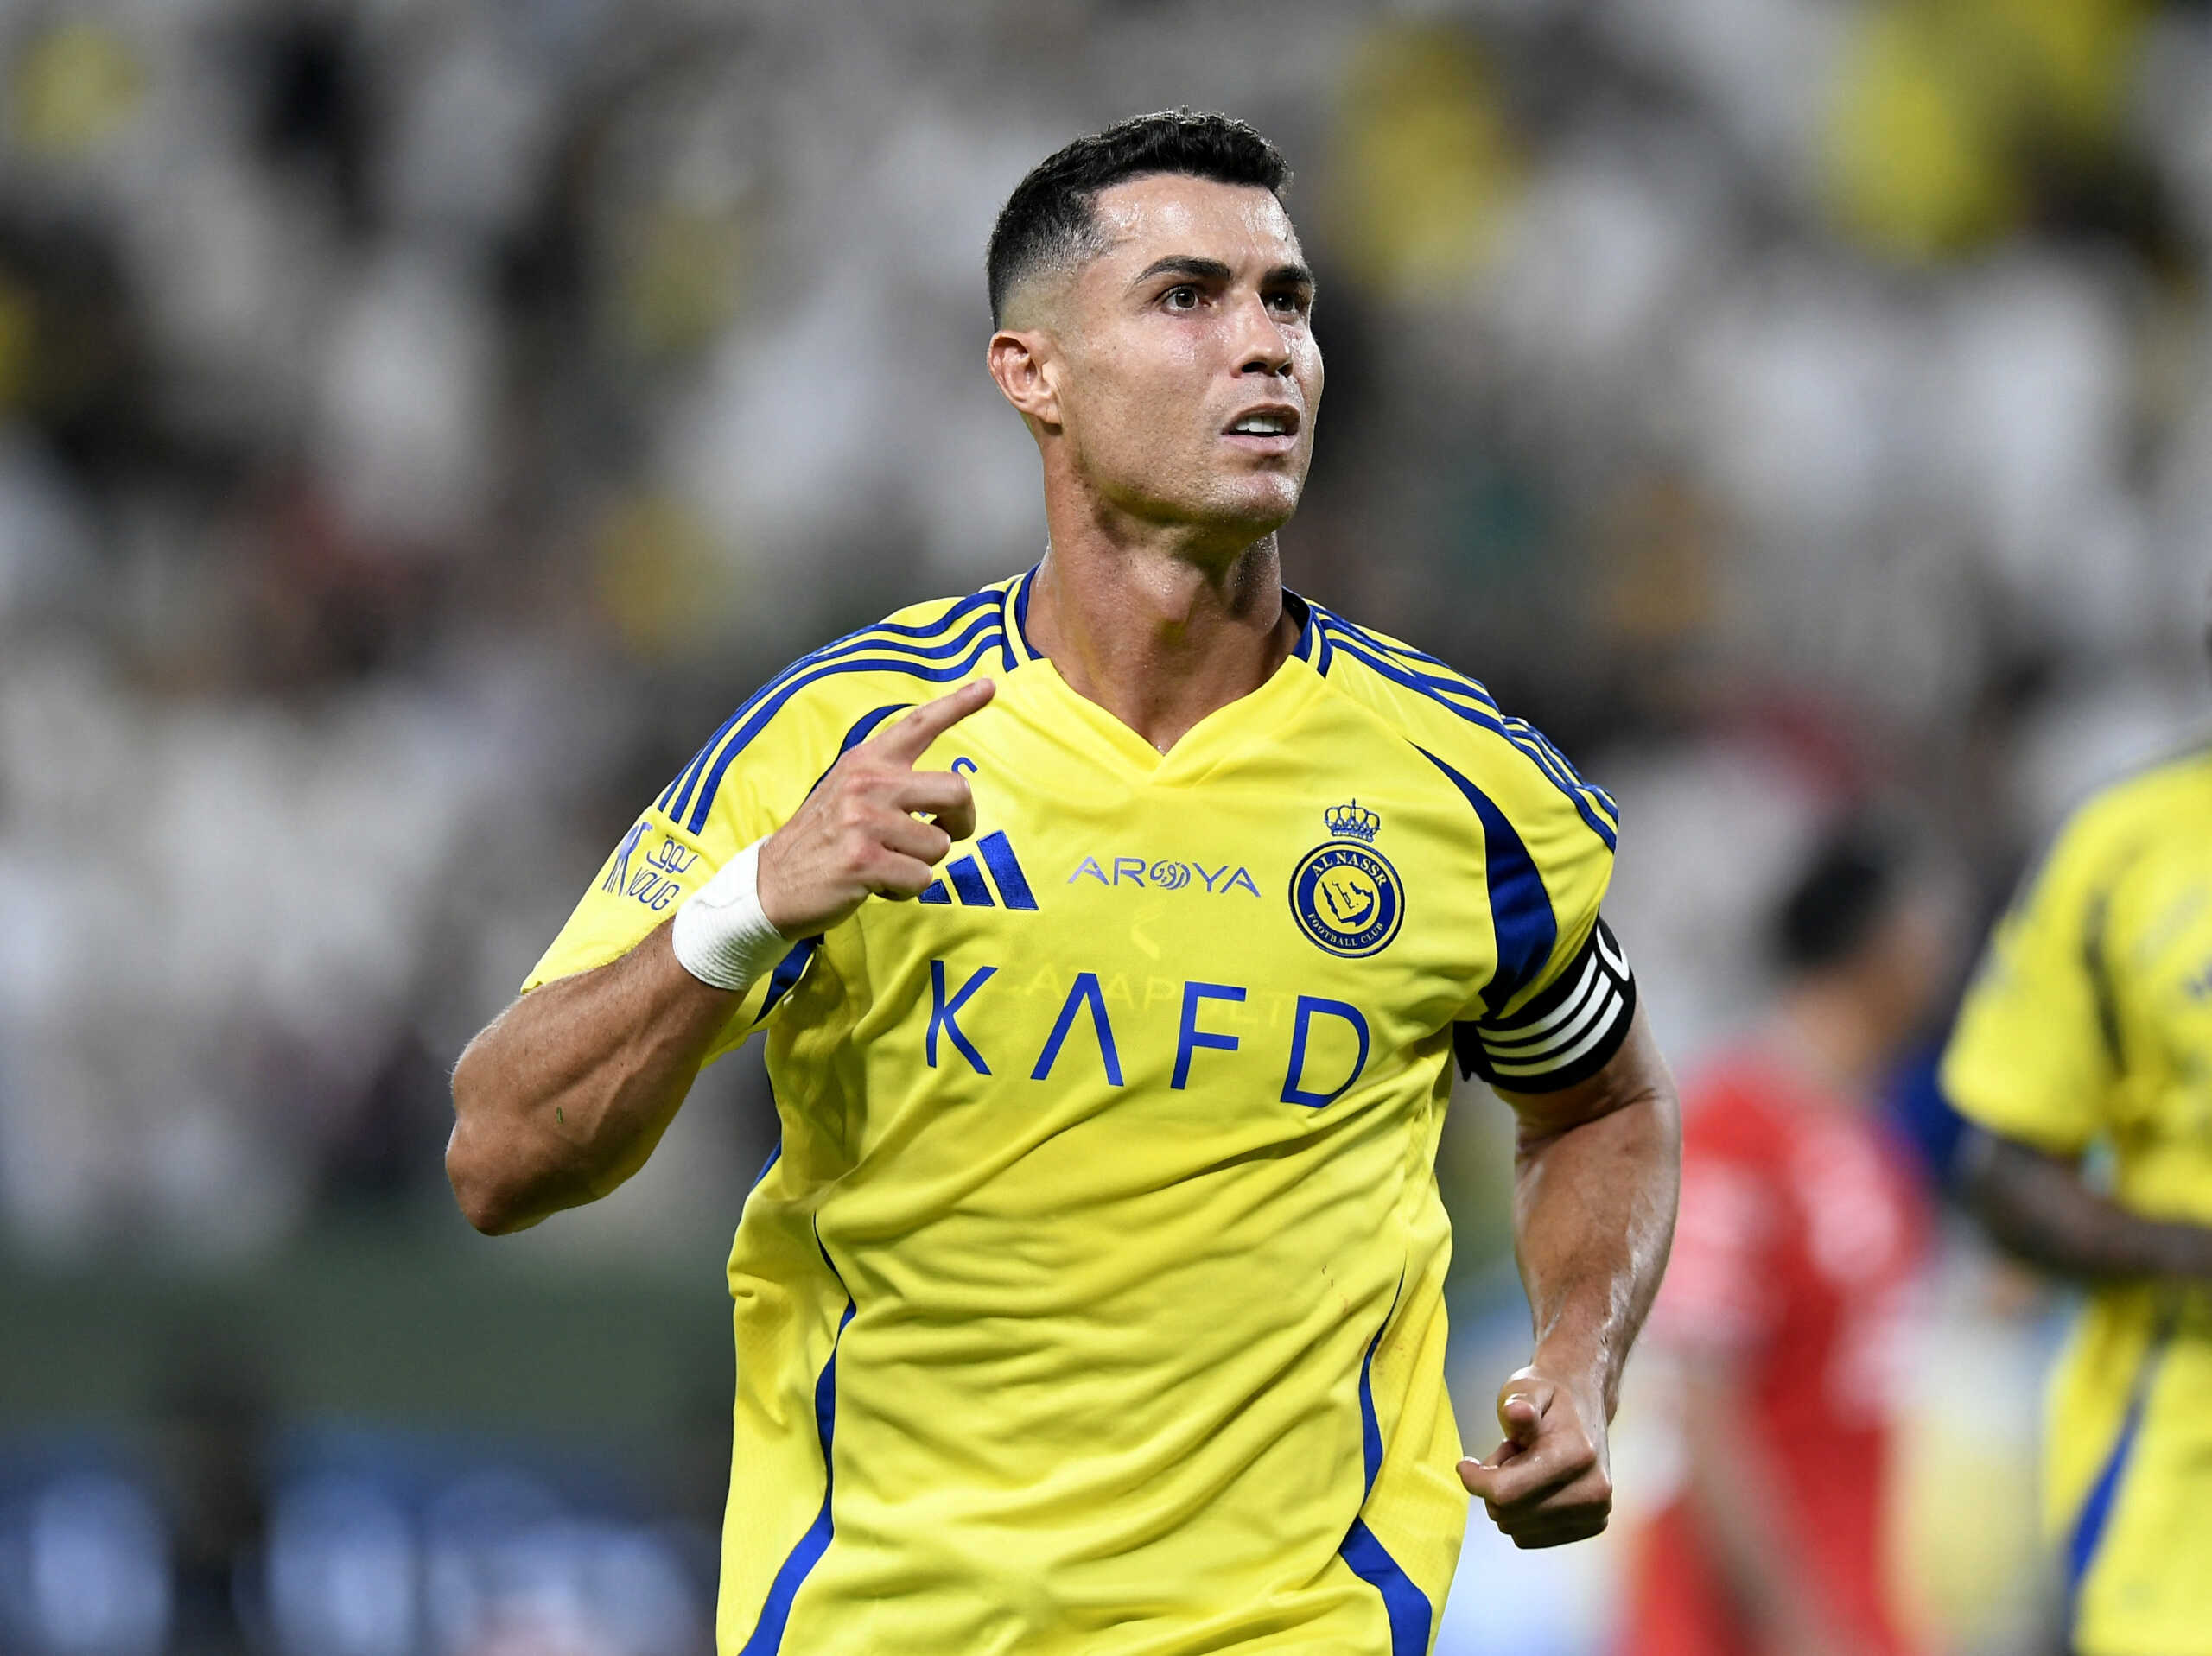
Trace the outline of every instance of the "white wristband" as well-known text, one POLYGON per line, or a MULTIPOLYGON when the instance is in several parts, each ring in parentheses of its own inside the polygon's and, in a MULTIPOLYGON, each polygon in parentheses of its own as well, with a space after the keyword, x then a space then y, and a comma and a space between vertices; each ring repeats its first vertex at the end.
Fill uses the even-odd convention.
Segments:
POLYGON ((700 980, 722 989, 741 993, 786 953, 791 944, 766 917, 758 892, 758 860, 762 841, 745 847, 678 908, 671 932, 674 952, 680 963, 700 980))

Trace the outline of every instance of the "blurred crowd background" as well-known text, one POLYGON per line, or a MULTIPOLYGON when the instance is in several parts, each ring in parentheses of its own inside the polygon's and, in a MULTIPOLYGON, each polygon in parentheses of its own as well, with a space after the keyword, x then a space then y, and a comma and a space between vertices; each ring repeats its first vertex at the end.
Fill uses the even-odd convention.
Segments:
MULTIPOLYGON (((0 1650, 94 1655, 252 1648, 331 1656, 689 1656, 705 1648, 730 1381, 720 1258, 772 1123, 753 1054, 713 1071, 647 1172, 603 1206, 494 1245, 465 1229, 442 1185, 446 1067, 512 990, 624 827, 736 701, 790 657, 889 608, 1025 568, 1043 549, 1033 449, 984 376, 983 240, 1005 192, 1043 154, 1121 114, 1186 103, 1250 118, 1290 155, 1330 380, 1308 501, 1283 538, 1293 585, 1478 675, 1622 800, 1626 828, 1611 915, 1679 1069, 1759 1014, 1764 915, 1824 823, 1872 806, 1931 847, 1963 975, 1980 930, 2067 803, 2201 724, 2212 561, 2212 8, 2143 0, 1511 0, 1388 5, 825 0, 6 0, 0 3, 0 1650)), ((2031 1523, 2034 1395, 2052 1303, 1952 1227, 1920 1331, 1899 1550, 1941 1650, 2031 1651, 2044 1625, 2031 1523)), ((1440 1170, 1458 1223, 1455 1372, 1471 1443, 1527 1336, 1506 1245, 1504 1112, 1471 1088, 1440 1170)), ((1618 1545, 1529 1558, 1483 1541, 1479 1520, 1439 1650, 1567 1656, 1602 1647, 1618 1545)), ((1671 1475, 1661 1364, 1625 1404, 1618 1462, 1630 1515, 1671 1475)), ((1945 1129, 1907 1054, 1898 1094, 1940 1187, 1945 1129)))

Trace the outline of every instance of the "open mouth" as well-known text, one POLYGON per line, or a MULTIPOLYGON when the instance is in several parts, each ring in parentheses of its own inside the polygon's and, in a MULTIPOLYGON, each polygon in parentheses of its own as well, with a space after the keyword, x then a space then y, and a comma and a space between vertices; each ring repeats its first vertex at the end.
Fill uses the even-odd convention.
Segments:
POLYGON ((1253 440, 1264 442, 1287 443, 1296 437, 1301 418, 1295 409, 1281 405, 1270 405, 1245 411, 1225 428, 1224 435, 1234 438, 1253 440))

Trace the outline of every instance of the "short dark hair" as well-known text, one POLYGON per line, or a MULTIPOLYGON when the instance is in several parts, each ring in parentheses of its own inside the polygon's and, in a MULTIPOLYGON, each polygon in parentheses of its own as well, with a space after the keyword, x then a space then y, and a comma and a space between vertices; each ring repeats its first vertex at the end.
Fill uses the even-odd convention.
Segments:
POLYGON ((1264 187, 1281 200, 1291 182, 1292 172, 1279 150, 1249 124, 1228 116, 1180 109, 1131 117, 1069 144, 1036 165, 1016 186, 997 218, 987 254, 987 272, 993 325, 1001 323, 1007 297, 1019 282, 1052 262, 1096 250, 1096 200, 1102 191, 1130 179, 1163 174, 1192 175, 1229 184, 1264 187))
POLYGON ((1772 944, 1777 964, 1794 977, 1816 974, 1849 961, 1871 941, 1904 891, 1910 853, 1900 835, 1890 824, 1854 818, 1831 828, 1801 868, 1774 915, 1772 944))

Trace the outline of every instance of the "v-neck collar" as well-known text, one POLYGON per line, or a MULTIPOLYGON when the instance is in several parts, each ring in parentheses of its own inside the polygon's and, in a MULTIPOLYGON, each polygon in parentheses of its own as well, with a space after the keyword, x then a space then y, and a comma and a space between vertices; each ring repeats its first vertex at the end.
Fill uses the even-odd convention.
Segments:
POLYGON ((1065 709, 1074 725, 1086 732, 1128 771, 1152 782, 1194 779, 1244 746, 1232 733, 1255 719, 1263 729, 1278 724, 1320 682, 1312 666, 1315 626, 1313 606, 1286 587, 1282 600, 1300 619, 1300 631, 1289 653, 1259 686, 1206 714, 1163 753, 1103 706, 1072 689, 1053 662, 1033 646, 1026 630, 1028 601, 1040 564, 1020 577, 1012 590, 1007 637, 1018 672, 1027 669, 1065 709))

